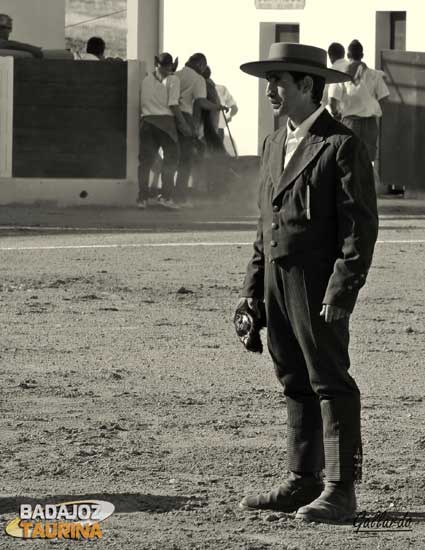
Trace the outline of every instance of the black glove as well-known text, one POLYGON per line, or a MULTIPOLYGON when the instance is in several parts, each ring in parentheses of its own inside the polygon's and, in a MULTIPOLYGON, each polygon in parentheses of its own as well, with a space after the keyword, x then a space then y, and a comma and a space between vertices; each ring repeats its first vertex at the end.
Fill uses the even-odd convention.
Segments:
POLYGON ((258 317, 253 310, 249 308, 246 301, 237 307, 233 320, 236 332, 240 340, 248 351, 262 353, 263 349, 263 345, 261 340, 260 333, 261 328, 266 327, 265 310, 264 305, 261 301, 259 304, 259 308, 261 312, 261 317, 258 317))

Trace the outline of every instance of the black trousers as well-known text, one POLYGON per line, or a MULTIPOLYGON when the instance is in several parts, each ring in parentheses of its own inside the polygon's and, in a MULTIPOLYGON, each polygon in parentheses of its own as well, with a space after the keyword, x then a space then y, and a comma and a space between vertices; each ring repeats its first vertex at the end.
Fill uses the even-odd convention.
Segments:
POLYGON ((139 169, 138 173, 139 185, 139 200, 147 200, 149 193, 149 180, 150 172, 157 158, 159 148, 163 149, 163 159, 161 172, 162 184, 162 188, 161 193, 166 200, 171 199, 174 191, 174 180, 179 158, 179 145, 171 138, 169 134, 156 126, 145 121, 142 121, 140 131, 139 169))
POLYGON ((343 319, 327 324, 319 314, 328 280, 333 268, 333 259, 316 261, 278 261, 267 264, 265 275, 265 300, 267 320, 268 345, 275 367, 276 375, 283 386, 287 405, 287 439, 288 469, 297 472, 317 472, 325 468, 326 479, 330 481, 359 481, 361 476, 360 393, 355 382, 348 372, 350 364, 348 351, 349 339, 349 320, 343 319))
POLYGON ((175 195, 176 193, 176 199, 180 201, 184 201, 188 198, 189 190, 189 181, 192 171, 194 159, 196 138, 195 137, 195 130, 193 118, 190 114, 183 112, 183 115, 188 125, 192 128, 193 136, 186 136, 179 132, 178 133, 180 152, 180 156, 177 171, 175 195))
POLYGON ((342 118, 342 123, 353 131, 365 144, 371 161, 375 161, 377 156, 377 149, 379 133, 378 122, 377 117, 362 117, 351 116, 342 118))

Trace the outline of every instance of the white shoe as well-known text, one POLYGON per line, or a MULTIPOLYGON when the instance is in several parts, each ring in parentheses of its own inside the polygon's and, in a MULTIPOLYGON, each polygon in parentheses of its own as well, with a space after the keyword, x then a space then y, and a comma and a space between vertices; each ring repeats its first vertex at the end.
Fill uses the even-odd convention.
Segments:
POLYGON ((146 209, 147 207, 147 201, 145 200, 138 200, 137 203, 137 207, 140 209, 146 209))
POLYGON ((166 199, 161 195, 159 195, 156 200, 156 203, 164 208, 176 210, 181 208, 171 199, 166 199))

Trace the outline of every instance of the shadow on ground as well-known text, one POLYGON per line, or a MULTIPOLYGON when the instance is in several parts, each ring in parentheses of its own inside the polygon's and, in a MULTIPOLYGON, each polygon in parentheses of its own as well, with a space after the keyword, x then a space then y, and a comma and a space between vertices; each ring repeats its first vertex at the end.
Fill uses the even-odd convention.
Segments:
POLYGON ((44 505, 49 504, 93 500, 102 500, 112 503, 115 507, 115 513, 133 513, 138 512, 159 513, 163 513, 182 509, 190 505, 198 507, 205 504, 202 500, 184 496, 156 495, 149 494, 129 493, 116 494, 104 493, 97 494, 73 495, 54 495, 37 499, 30 497, 0 497, 0 513, 4 514, 13 513, 18 513, 20 504, 44 505))

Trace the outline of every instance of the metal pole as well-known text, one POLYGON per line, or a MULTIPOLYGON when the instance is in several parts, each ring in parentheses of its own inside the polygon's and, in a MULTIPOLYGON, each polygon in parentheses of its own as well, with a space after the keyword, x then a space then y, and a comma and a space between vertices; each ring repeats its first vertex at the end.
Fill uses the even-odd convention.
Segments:
POLYGON ((237 160, 238 156, 238 155, 236 147, 230 130, 226 115, 223 106, 222 108, 222 112, 226 125, 231 143, 235 154, 235 157, 237 160))

